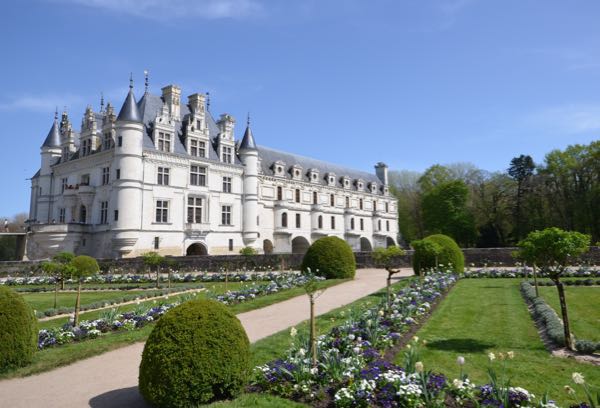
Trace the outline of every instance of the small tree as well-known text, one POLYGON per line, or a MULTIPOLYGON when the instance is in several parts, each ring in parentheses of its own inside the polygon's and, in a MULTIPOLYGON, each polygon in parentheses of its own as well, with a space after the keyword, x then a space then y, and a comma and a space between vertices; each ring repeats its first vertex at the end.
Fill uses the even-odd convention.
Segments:
POLYGON ((74 326, 78 326, 79 320, 80 299, 81 285, 83 280, 86 276, 90 276, 94 274, 99 272, 99 267, 97 262, 94 258, 85 255, 81 255, 76 257, 71 261, 70 265, 72 268, 72 272, 73 276, 77 279, 78 283, 78 287, 75 307, 74 326))
POLYGON ((164 257, 156 252, 147 252, 142 255, 144 264, 151 270, 154 270, 156 274, 156 287, 159 288, 160 271, 160 267, 165 261, 164 257))
POLYGON ((307 279, 306 283, 302 286, 308 296, 310 305, 310 328, 309 341, 312 367, 317 367, 317 353, 316 330, 315 303, 316 299, 321 296, 325 289, 319 289, 318 281, 315 276, 308 267, 304 273, 307 279))
POLYGON ((388 273, 386 282, 387 290, 387 303, 388 309, 391 305, 391 280, 393 275, 400 272, 402 268, 394 268, 394 259, 401 256, 405 255, 405 251, 397 246, 391 246, 387 248, 377 248, 372 254, 372 256, 376 266, 381 268, 385 268, 388 273))
POLYGON ((57 307, 57 299, 58 287, 59 281, 62 281, 62 265, 55 262, 50 261, 42 262, 41 268, 47 275, 52 276, 55 280, 54 284, 55 288, 54 293, 54 301, 53 308, 56 309, 57 307))
POLYGON ((442 246, 435 242, 431 240, 428 239, 418 240, 411 242, 411 246, 414 248, 415 252, 414 257, 420 259, 417 261, 418 265, 414 265, 416 272, 417 270, 422 280, 424 274, 423 271, 423 267, 426 265, 429 265, 433 262, 434 267, 437 269, 438 265, 438 258, 441 254, 443 250, 442 246), (422 263, 421 265, 421 259, 425 264, 424 266, 422 263))
POLYGON ((534 231, 528 234, 526 238, 518 243, 520 249, 521 257, 534 262, 544 274, 545 272, 555 284, 557 288, 561 309, 564 330, 565 344, 568 349, 575 350, 571 336, 568 315, 566 299, 563 285, 560 279, 567 267, 569 260, 578 257, 587 251, 589 248, 591 237, 588 235, 572 231, 565 231, 556 227, 552 227, 539 231, 534 231))
POLYGON ((56 272, 58 272, 54 279, 59 279, 61 284, 61 290, 65 290, 65 281, 68 276, 70 276, 70 271, 67 267, 75 257, 74 253, 64 251, 55 255, 52 259, 54 262, 61 266, 56 272))

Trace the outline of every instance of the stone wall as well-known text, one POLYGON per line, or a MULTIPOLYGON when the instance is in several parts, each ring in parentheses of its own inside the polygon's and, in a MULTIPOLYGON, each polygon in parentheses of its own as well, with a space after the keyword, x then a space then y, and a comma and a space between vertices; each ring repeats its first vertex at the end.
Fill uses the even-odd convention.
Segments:
MULTIPOLYGON (((303 258, 303 254, 274 254, 270 255, 254 255, 250 256, 236 255, 168 257, 178 269, 183 271, 192 269, 206 271, 235 270, 245 269, 250 270, 280 270, 299 269, 303 258)), ((513 266, 515 261, 511 254, 517 248, 469 248, 463 250, 465 254, 465 265, 469 267, 472 263, 475 267, 490 266, 513 266)), ((8 262, 0 262, 0 277, 34 274, 39 273, 41 261, 12 261, 8 262)), ((98 260, 103 271, 114 268, 118 268, 125 272, 132 272, 141 271, 143 267, 143 262, 141 258, 132 258, 117 260, 98 260)), ((355 257, 358 268, 365 268, 374 267, 372 256, 370 252, 356 252, 355 257)), ((600 247, 592 247, 579 261, 591 264, 600 265, 600 247)), ((399 267, 410 267, 413 251, 409 250, 405 256, 397 257, 395 265, 399 267)))

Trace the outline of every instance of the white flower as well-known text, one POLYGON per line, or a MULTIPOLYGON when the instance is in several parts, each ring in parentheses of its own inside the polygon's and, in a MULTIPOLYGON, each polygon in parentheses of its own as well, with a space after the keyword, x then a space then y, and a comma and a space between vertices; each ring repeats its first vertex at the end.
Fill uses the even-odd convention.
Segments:
POLYGON ((296 336, 297 334, 297 329, 294 327, 292 327, 290 331, 290 335, 292 338, 296 336))
POLYGON ((585 383, 585 381, 584 377, 581 373, 577 372, 575 372, 572 374, 572 378, 575 383, 581 385, 585 383))
POLYGON ((415 369, 418 373, 422 373, 424 370, 424 366, 422 362, 420 361, 415 363, 415 369))
POLYGON ((465 364, 465 358, 462 356, 458 356, 457 359, 457 364, 461 366, 465 364))
POLYGON ((384 316, 384 312, 383 310, 379 310, 378 314, 381 318, 382 317, 384 316))
POLYGON ((306 354, 306 350, 302 348, 301 347, 298 351, 298 353, 300 356, 304 356, 306 354))
POLYGON ((514 357, 514 353, 513 351, 509 351, 508 350, 507 355, 509 359, 513 359, 514 357))
POLYGON ((495 360, 496 358, 495 354, 492 352, 491 352, 488 354, 488 358, 490 362, 495 360))

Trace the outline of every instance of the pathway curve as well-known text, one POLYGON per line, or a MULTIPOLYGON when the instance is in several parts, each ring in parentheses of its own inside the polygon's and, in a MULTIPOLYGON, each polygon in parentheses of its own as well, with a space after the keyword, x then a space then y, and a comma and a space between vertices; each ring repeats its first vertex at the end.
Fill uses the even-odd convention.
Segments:
MULTIPOLYGON (((0 407, 14 408, 27 407, 90 407, 99 408, 112 407, 147 408, 137 389, 138 371, 144 344, 140 342, 46 372, 28 377, 0 381, 0 407)), ((285 301, 238 315, 252 343, 306 320, 308 312, 308 299, 303 295, 285 301)), ((357 270, 356 279, 327 289, 316 301, 316 313, 320 315, 339 307, 343 306, 385 287, 387 274, 386 270, 370 269, 357 270)), ((404 269, 397 277, 409 276, 413 274, 411 269, 404 269)))

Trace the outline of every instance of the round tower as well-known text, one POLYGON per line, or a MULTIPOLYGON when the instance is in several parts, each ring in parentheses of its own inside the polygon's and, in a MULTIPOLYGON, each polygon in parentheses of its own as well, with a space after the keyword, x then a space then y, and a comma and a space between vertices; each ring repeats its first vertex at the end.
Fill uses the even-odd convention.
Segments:
POLYGON ((55 111, 54 122, 41 148, 41 165, 36 188, 32 188, 32 202, 37 204, 32 206, 33 214, 30 214, 30 218, 42 223, 50 223, 53 218, 52 211, 53 172, 52 167, 58 160, 61 156, 61 143, 58 119, 58 113, 55 111))
POLYGON ((134 96, 132 81, 130 81, 130 89, 117 118, 115 125, 116 138, 112 172, 116 175, 111 198, 113 213, 113 224, 112 229, 114 233, 113 244, 113 252, 118 257, 123 257, 130 253, 137 242, 142 225, 142 211, 143 161, 142 157, 143 149, 143 122, 134 96))
POLYGON ((243 240, 245 245, 260 249, 257 241, 259 236, 258 225, 258 151, 250 126, 250 122, 248 118, 247 128, 238 150, 239 157, 244 166, 243 183, 243 240))

